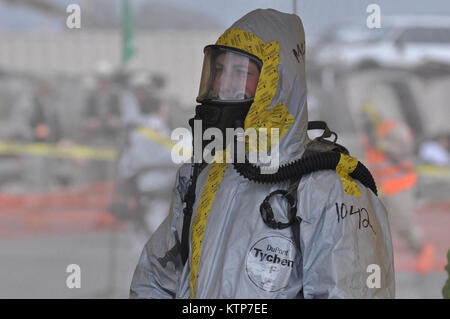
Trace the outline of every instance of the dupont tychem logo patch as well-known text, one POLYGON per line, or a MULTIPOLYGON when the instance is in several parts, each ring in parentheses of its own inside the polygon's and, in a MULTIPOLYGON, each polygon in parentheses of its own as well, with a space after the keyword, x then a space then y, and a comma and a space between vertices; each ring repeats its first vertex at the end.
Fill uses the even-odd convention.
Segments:
POLYGON ((291 273, 295 265, 296 248, 294 243, 288 238, 280 236, 270 236, 259 240, 252 245, 247 255, 246 266, 246 271, 251 281, 258 287, 269 292, 275 292, 287 287, 291 273))

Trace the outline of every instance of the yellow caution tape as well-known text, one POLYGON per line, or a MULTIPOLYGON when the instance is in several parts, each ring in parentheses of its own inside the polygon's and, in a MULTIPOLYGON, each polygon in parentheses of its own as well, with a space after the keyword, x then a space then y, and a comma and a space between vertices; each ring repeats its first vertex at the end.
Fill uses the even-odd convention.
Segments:
POLYGON ((340 177, 344 187, 345 193, 356 196, 361 197, 361 193, 359 188, 357 184, 349 175, 355 170, 358 163, 357 159, 348 155, 341 153, 340 159, 338 164, 336 167, 336 172, 340 177))
MULTIPOLYGON (((67 145, 63 145, 44 143, 5 142, 0 140, 0 155, 21 155, 42 156, 64 158, 91 159, 94 160, 114 160, 117 155, 117 151, 111 148, 86 146, 75 144, 67 145)), ((137 132, 143 136, 148 138, 169 149, 177 148, 179 152, 182 148, 182 146, 176 144, 172 141, 164 137, 157 132, 146 127, 138 127, 137 132)), ((183 152, 190 152, 187 150, 183 150, 183 152)))
POLYGON ((415 167, 416 172, 420 175, 431 176, 442 177, 446 176, 444 177, 450 176, 450 167, 443 166, 427 165, 419 165, 415 167))
POLYGON ((158 143, 159 144, 171 149, 175 144, 174 142, 164 137, 160 134, 157 132, 146 127, 139 127, 137 130, 138 133, 158 143))
POLYGON ((25 155, 42 156, 66 158, 92 159, 103 160, 111 160, 115 158, 116 154, 115 150, 108 148, 96 148, 78 145, 64 146, 45 143, 8 143, 0 141, 0 154, 9 155, 25 155))
POLYGON ((175 151, 179 152, 182 151, 186 156, 186 158, 190 158, 192 156, 192 152, 188 149, 184 149, 181 145, 174 143, 173 141, 166 138, 161 135, 157 132, 150 129, 146 127, 139 127, 138 129, 138 133, 170 149, 175 148, 175 151))

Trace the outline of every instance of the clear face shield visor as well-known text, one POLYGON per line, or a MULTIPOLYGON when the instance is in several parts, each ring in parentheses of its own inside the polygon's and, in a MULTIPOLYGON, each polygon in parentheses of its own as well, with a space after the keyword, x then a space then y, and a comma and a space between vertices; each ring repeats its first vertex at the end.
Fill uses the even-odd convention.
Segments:
POLYGON ((255 94, 259 78, 262 63, 257 57, 240 50, 222 46, 212 45, 204 48, 204 60, 200 85, 199 94, 197 98, 198 102, 212 101, 223 102, 238 102, 247 101, 253 99, 255 94))

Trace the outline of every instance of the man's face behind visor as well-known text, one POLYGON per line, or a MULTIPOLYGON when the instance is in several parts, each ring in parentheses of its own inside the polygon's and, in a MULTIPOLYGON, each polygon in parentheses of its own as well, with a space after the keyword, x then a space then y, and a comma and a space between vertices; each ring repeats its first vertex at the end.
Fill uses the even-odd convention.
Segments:
POLYGON ((200 102, 207 100, 237 102, 252 99, 255 94, 259 78, 261 66, 261 62, 254 57, 241 52, 214 46, 205 47, 205 56, 199 95, 197 99, 200 102))

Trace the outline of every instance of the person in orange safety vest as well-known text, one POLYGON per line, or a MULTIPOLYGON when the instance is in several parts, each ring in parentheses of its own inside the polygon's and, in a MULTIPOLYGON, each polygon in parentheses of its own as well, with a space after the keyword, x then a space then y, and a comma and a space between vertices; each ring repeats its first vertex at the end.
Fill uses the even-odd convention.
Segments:
POLYGON ((365 160, 376 182, 379 192, 388 211, 391 225, 401 238, 406 241, 409 248, 416 254, 417 258, 415 268, 420 273, 425 273, 431 269, 434 252, 434 246, 424 240, 423 232, 414 220, 415 198, 415 188, 418 177, 414 169, 412 159, 414 152, 414 133, 410 127, 401 121, 382 117, 373 105, 365 104, 362 108, 366 131, 363 137, 363 143, 365 151, 365 160))

